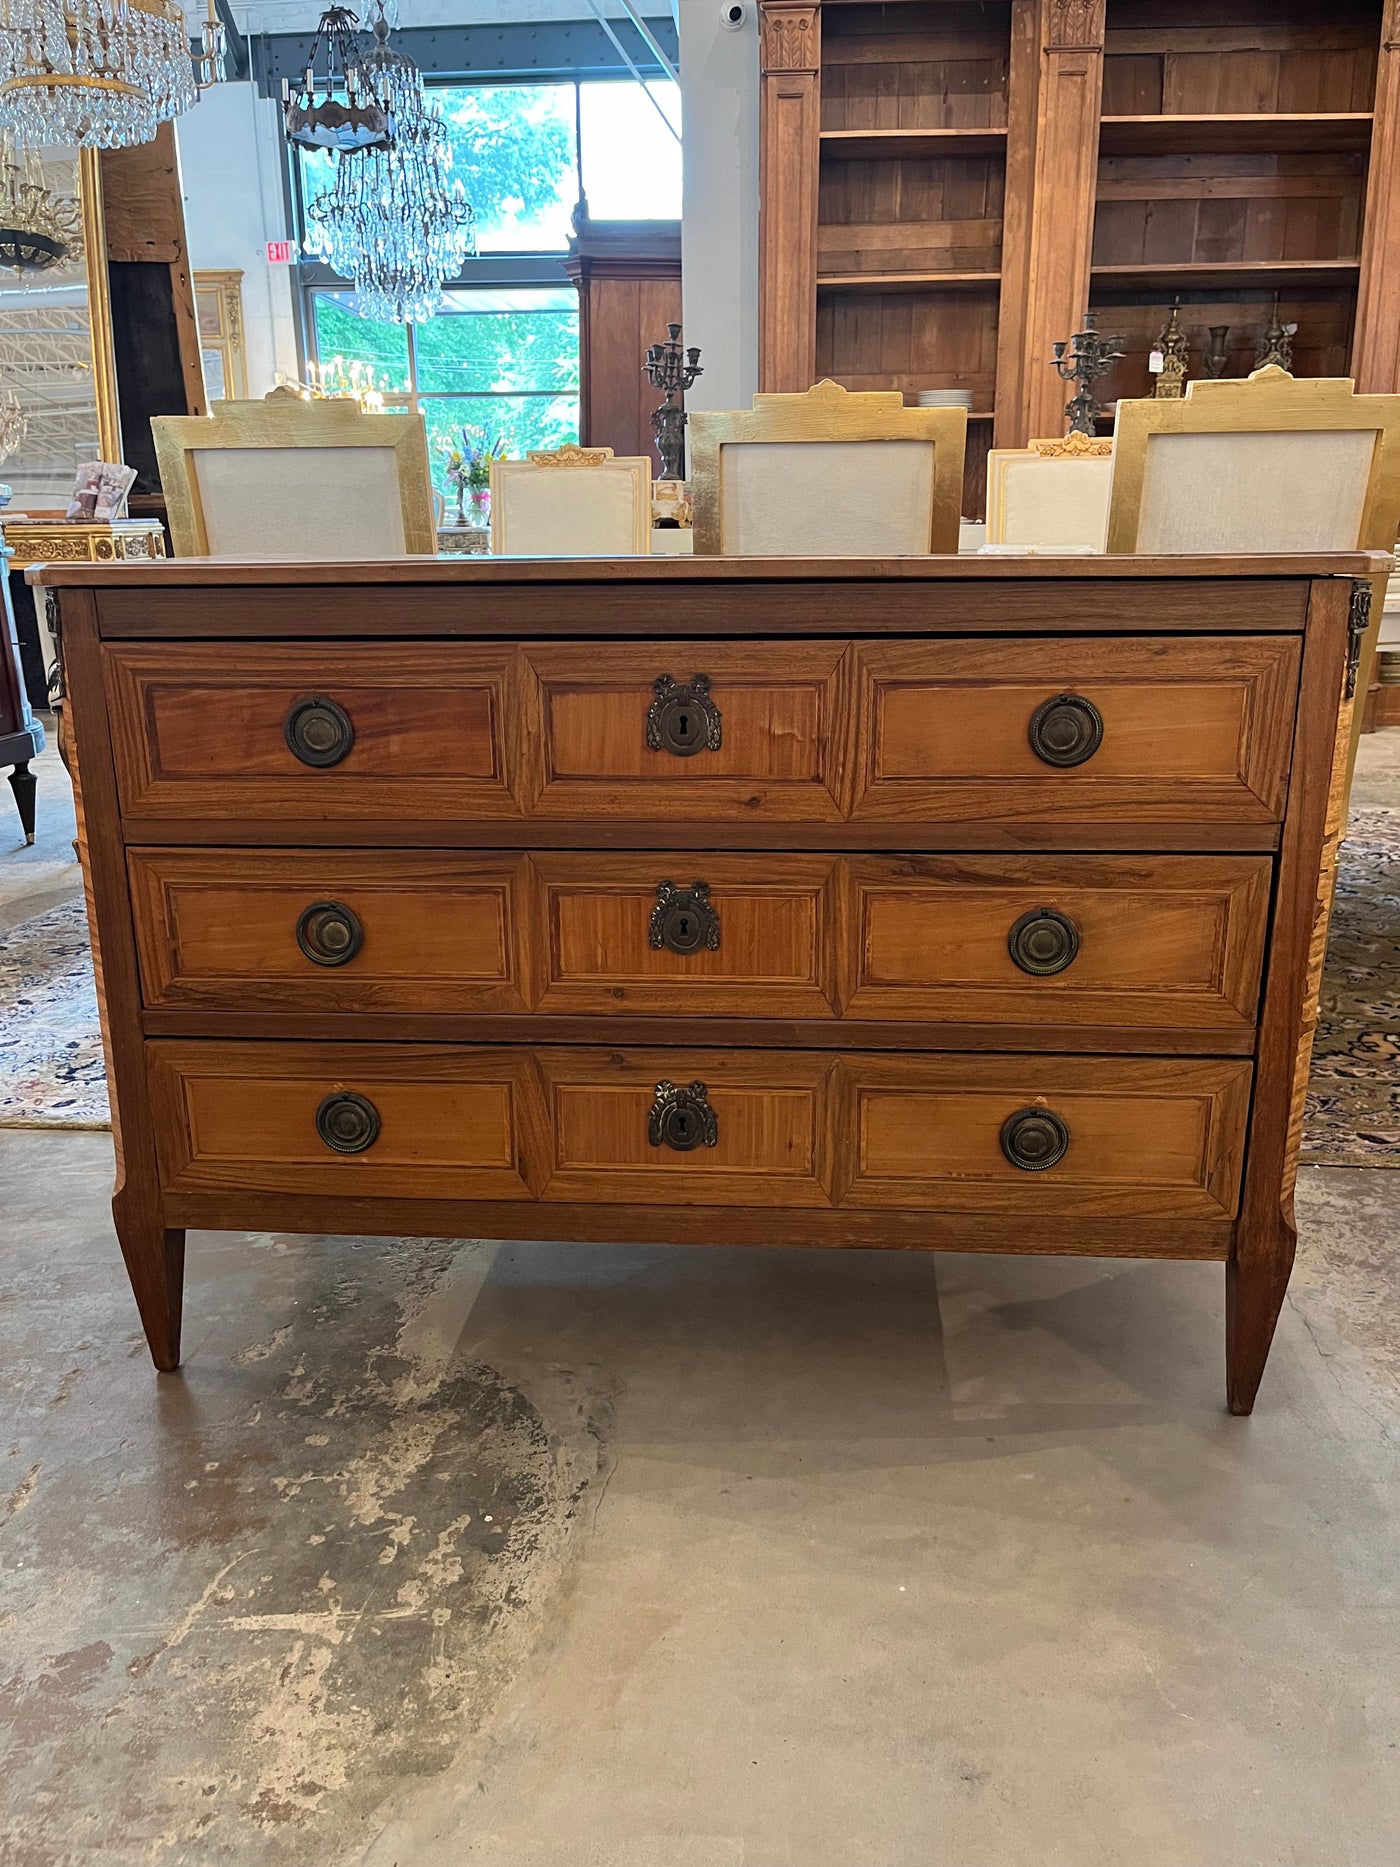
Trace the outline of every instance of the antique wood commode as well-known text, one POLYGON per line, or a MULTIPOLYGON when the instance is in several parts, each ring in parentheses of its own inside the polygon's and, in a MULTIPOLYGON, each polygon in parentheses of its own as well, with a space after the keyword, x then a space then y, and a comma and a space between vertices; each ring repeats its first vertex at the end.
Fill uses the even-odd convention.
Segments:
POLYGON ((156 1366, 178 1364, 184 1227, 742 1244, 801 1243, 1223 1260, 1227 1267, 1228 1402, 1251 1408, 1292 1263, 1295 1164, 1339 820, 1351 683, 1370 587, 1386 558, 458 561, 338 565, 204 561, 47 567, 33 574, 59 615, 118 1132, 117 1228, 156 1366))

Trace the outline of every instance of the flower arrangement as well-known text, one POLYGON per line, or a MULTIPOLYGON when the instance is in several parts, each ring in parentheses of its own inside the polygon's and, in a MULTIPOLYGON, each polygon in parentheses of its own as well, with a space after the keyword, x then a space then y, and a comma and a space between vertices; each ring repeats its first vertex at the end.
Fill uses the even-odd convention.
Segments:
POLYGON ((472 431, 462 428, 461 433, 461 446, 450 449, 445 472, 446 481, 455 488, 457 504, 456 518, 458 523, 465 523, 464 496, 469 494, 477 513, 483 515, 490 484, 490 467, 493 460, 505 457, 508 446, 503 435, 473 437, 472 431))

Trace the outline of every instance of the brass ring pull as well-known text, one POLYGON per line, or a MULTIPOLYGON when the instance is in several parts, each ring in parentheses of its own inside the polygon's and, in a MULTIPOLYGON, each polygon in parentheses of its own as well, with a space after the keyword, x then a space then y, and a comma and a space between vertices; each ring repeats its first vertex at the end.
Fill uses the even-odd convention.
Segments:
POLYGON ((315 1123, 319 1136, 326 1145, 337 1153, 351 1155, 363 1152, 372 1146, 378 1138, 381 1125, 379 1112, 367 1098, 352 1092, 342 1092, 325 1097, 317 1109, 315 1123))
POLYGON ((355 737, 353 725, 346 711, 334 701, 321 696, 310 696, 294 703, 284 721, 284 735, 287 746, 299 761, 312 768, 328 768, 341 762, 351 750, 355 737))
POLYGON ((1062 694, 1044 702, 1036 708, 1029 723, 1028 736, 1032 750, 1043 762, 1058 768, 1071 768, 1083 764, 1097 752, 1103 739, 1104 726, 1102 716, 1091 701, 1077 694, 1062 694))
POLYGON ((1036 1172, 1051 1168, 1064 1158, 1070 1143, 1069 1129, 1061 1117, 1049 1110, 1025 1107, 1010 1116, 1001 1128, 1000 1141, 1003 1154, 1011 1165, 1023 1171, 1036 1172))
POLYGON ((651 913, 649 928, 649 943, 653 950, 665 949, 684 957, 703 950, 718 950, 720 943, 720 923, 718 914, 709 899, 709 886, 698 879, 688 888, 681 888, 669 880, 657 884, 657 901, 651 913))
POLYGON ((649 1115, 648 1137, 651 1147, 666 1146, 678 1152, 689 1152, 701 1146, 713 1147, 717 1145, 717 1122, 715 1113, 708 1103, 706 1084, 694 1080, 687 1089, 663 1079, 656 1086, 656 1097, 649 1115))
POLYGON ((718 751, 722 743, 722 718, 719 708, 710 696, 710 679, 704 674, 695 674, 689 682, 678 683, 667 673, 653 682, 654 699, 648 710, 646 724, 646 744, 649 750, 666 752, 678 757, 691 757, 702 751, 718 751))
POLYGON ((346 964, 358 954, 363 944, 363 930, 359 919, 349 907, 334 901, 319 901, 308 906, 299 917, 296 928, 297 943, 304 955, 316 964, 326 967, 336 967, 346 964))
POLYGON ((1051 976, 1064 971, 1073 963, 1079 951, 1080 935, 1075 923, 1066 916, 1051 908, 1041 908, 1024 913, 1014 924, 1008 936, 1008 947, 1012 960, 1020 970, 1032 976, 1051 976))

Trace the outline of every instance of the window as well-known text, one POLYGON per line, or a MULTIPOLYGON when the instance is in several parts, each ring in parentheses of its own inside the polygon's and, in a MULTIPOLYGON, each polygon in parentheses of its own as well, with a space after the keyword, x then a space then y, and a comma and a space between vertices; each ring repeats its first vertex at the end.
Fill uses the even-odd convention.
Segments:
MULTIPOLYGON (((573 209, 581 194, 586 196, 592 219, 679 218, 681 211, 681 150, 665 121, 680 129, 680 92, 667 81, 654 81, 644 91, 630 78, 578 82, 430 86, 430 99, 442 113, 453 155, 453 172, 477 212, 477 244, 481 255, 563 253, 568 247, 573 209)), ((297 185, 303 226, 306 203, 333 185, 335 159, 328 154, 297 151, 297 185)))
POLYGON ((668 80, 649 83, 646 95, 636 83, 606 80, 579 84, 579 116, 582 187, 592 219, 680 219, 681 212, 680 92, 668 80), (668 132, 658 110, 675 126, 677 137, 668 132))
POLYGON ((444 309, 428 323, 406 327, 373 322, 357 315, 352 292, 316 289, 312 294, 316 350, 323 364, 338 359, 370 366, 390 405, 423 410, 435 483, 441 490, 447 457, 465 428, 476 438, 504 440, 507 453, 517 457, 532 449, 549 449, 579 438, 578 301, 573 288, 565 287, 493 287, 447 290, 444 309))
MULTIPOLYGON (((478 255, 444 291, 442 310, 431 320, 407 328, 360 318, 352 291, 324 266, 304 265, 299 272, 309 353, 324 367, 338 359, 370 367, 390 406, 421 409, 425 416, 435 483, 442 489, 447 455, 466 428, 476 440, 502 438, 511 456, 579 440, 579 325, 577 296, 562 270, 574 206, 585 191, 593 220, 680 217, 681 151, 655 106, 679 129, 679 92, 669 81, 649 85, 650 99, 632 79, 431 85, 430 96, 441 111, 453 154, 453 172, 476 210, 478 255)), ((297 151, 294 170, 299 222, 304 227, 306 204, 334 183, 333 157, 297 151)))

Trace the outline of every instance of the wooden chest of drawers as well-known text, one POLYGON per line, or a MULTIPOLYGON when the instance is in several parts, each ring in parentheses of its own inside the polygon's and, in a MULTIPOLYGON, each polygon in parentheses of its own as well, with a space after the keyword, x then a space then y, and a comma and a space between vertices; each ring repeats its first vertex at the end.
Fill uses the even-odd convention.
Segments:
POLYGON ((453 561, 349 566, 183 563, 49 568, 37 573, 58 613, 118 1134, 116 1224, 156 1366, 177 1365, 185 1227, 726 1243, 809 1243, 1220 1259, 1227 1265, 1228 1401, 1251 1408, 1293 1261, 1292 1187, 1336 844, 1355 659, 1375 559, 453 561))

